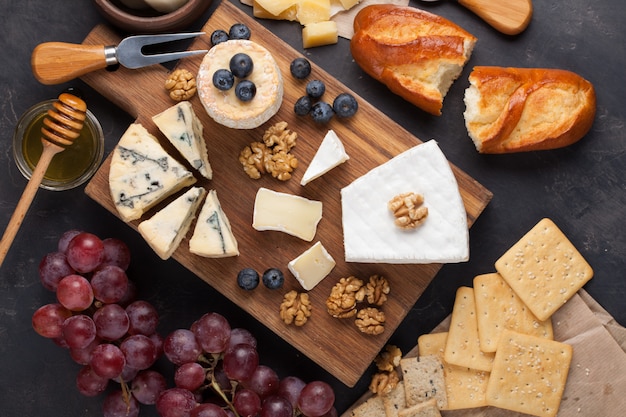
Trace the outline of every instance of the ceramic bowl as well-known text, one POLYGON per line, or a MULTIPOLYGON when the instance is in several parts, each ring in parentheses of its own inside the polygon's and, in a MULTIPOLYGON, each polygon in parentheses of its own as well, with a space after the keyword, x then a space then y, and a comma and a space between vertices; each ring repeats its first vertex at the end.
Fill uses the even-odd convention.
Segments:
POLYGON ((151 9, 139 10, 132 9, 124 6, 122 2, 118 0, 94 0, 96 8, 109 22, 120 29, 133 34, 159 33, 176 31, 184 29, 188 27, 206 11, 211 4, 213 0, 190 0, 179 8, 169 13, 163 14, 151 9))

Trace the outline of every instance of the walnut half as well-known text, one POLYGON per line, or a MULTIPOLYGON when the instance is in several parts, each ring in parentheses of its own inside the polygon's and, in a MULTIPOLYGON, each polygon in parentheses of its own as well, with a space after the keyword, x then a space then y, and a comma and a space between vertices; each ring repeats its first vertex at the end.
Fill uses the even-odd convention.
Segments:
POLYGON ((413 192, 409 192, 397 195, 388 202, 388 207, 395 217, 395 224, 402 229, 413 229, 422 224, 428 216, 428 208, 423 206, 424 200, 423 195, 413 192))
POLYGON ((295 289, 285 294, 282 302, 280 306, 280 316, 284 323, 288 325, 293 323, 297 326, 303 326, 311 315, 312 306, 309 297, 307 293, 298 293, 295 289))
POLYGON ((358 311, 357 316, 355 322, 360 331, 367 334, 374 335, 378 335, 384 332, 384 324, 386 319, 384 312, 380 311, 377 308, 369 307, 358 311))
POLYGON ((341 278, 339 282, 331 289, 331 293, 326 302, 327 310, 330 315, 336 318, 347 318, 354 317, 357 313, 356 307, 357 303, 363 301, 365 297, 365 289, 362 281, 353 276, 346 278, 341 278))
POLYGON ((239 156, 239 160, 243 166, 244 171, 251 179, 258 179, 264 174, 269 172, 273 177, 285 182, 291 178, 291 174, 298 165, 298 159, 289 152, 296 145, 297 133, 293 132, 287 128, 287 123, 283 121, 270 126, 265 132, 263 136, 263 142, 252 142, 241 151, 239 156))
POLYGON ((175 69, 168 77, 165 82, 165 88, 169 91, 169 95, 173 100, 178 101, 188 100, 196 94, 197 89, 195 76, 191 72, 185 69, 175 69))

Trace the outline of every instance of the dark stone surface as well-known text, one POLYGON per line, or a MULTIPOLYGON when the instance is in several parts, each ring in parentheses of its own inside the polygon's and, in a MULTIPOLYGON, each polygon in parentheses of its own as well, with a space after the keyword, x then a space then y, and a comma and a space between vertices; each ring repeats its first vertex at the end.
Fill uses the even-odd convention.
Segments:
MULTIPOLYGON (((449 159, 495 193, 492 201, 471 230, 471 261, 444 267, 390 340, 406 351, 415 345, 418 335, 427 332, 450 313, 455 290, 461 285, 470 285, 474 275, 493 271, 494 261, 542 217, 551 217, 593 266, 596 275, 585 288, 622 324, 626 324, 626 241, 623 224, 626 201, 625 155, 626 87, 623 76, 626 65, 626 31, 623 24, 626 16, 621 0, 572 0, 565 2, 535 1, 533 19, 527 31, 516 37, 501 35, 455 2, 411 3, 453 20, 480 38, 470 62, 447 96, 442 117, 430 116, 389 93, 386 88, 367 77, 349 57, 348 42, 342 39, 338 45, 302 51, 305 55, 423 140, 436 139, 449 159), (581 142, 560 150, 500 156, 478 155, 466 133, 463 120, 463 93, 468 84, 467 77, 473 65, 490 65, 564 68, 578 73, 595 84, 598 100, 596 121, 591 131, 581 142)), ((344 386, 173 260, 163 263, 142 240, 140 236, 85 195, 82 187, 66 192, 39 191, 0 272, 0 413, 4 417, 39 416, 43 415, 72 417, 101 415, 102 397, 88 398, 79 395, 73 383, 79 366, 72 362, 67 352, 37 335, 30 326, 33 310, 55 299, 38 281, 37 266, 42 256, 55 248, 58 237, 67 229, 83 229, 104 237, 114 236, 129 242, 134 258, 128 274, 140 287, 140 297, 154 303, 162 315, 161 334, 189 325, 207 311, 217 311, 227 316, 234 326, 248 327, 259 339, 261 362, 275 368, 282 377, 293 372, 305 380, 322 379, 332 383, 337 393, 337 407, 341 413, 365 391, 370 377, 366 376, 352 389, 344 386)), ((132 119, 79 81, 57 86, 43 86, 33 78, 30 68, 30 54, 37 44, 51 40, 80 43, 93 26, 103 20, 88 0, 45 1, 41 0, 19 1, 0 0, 0 49, 3 54, 0 72, 0 139, 3 144, 0 159, 0 224, 7 224, 26 183, 13 162, 11 144, 13 130, 20 115, 31 105, 57 96, 68 85, 82 88, 91 110, 101 121, 106 137, 106 154, 111 150, 132 119)), ((300 25, 293 23, 264 21, 264 25, 301 51, 300 25)), ((155 407, 143 407, 142 416, 156 416, 155 407)))

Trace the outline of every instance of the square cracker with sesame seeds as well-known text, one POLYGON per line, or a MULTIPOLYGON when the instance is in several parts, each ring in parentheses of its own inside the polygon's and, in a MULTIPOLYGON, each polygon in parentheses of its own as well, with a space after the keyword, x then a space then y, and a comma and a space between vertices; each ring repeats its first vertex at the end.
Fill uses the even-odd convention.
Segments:
POLYGON ((500 273, 505 280, 539 320, 546 320, 592 278, 593 274, 592 268, 558 227, 549 218, 545 218, 540 221, 504 254, 495 263, 496 270, 500 273))
POLYGON ((493 352, 481 352, 478 331, 474 292, 473 288, 469 287, 459 287, 457 290, 452 312, 448 337, 444 351, 444 359, 447 363, 455 365, 488 372, 491 370, 494 354, 493 352))
POLYGON ((565 386, 572 358, 573 350, 570 345, 563 343, 505 330, 500 338, 491 374, 487 388, 487 401, 488 405, 541 417, 552 417, 557 414, 565 386))
POLYGON ((436 355, 429 355, 417 358, 415 357, 401 359, 400 364, 405 391, 406 406, 411 407, 417 404, 431 399, 432 398, 436 399, 438 408, 443 410, 447 405, 447 400, 444 379, 442 362, 436 355))
POLYGON ((433 397, 433 399, 420 403, 408 408, 403 409, 398 413, 399 417, 441 417, 441 414, 437 406, 437 402, 433 397))
POLYGON ((552 323, 549 318, 544 321, 538 320, 535 316, 498 273, 491 273, 477 276, 473 279, 480 347, 483 352, 495 352, 501 332, 506 329, 553 340, 553 332, 552 323))
POLYGON ((427 355, 437 355, 441 358, 444 368, 444 379, 446 390, 447 406, 441 410, 454 410, 483 407, 487 405, 486 398, 486 389, 489 376, 488 372, 475 370, 446 363, 443 359, 443 353, 448 335, 448 331, 439 333, 425 334, 418 337, 418 351, 420 356, 427 355))

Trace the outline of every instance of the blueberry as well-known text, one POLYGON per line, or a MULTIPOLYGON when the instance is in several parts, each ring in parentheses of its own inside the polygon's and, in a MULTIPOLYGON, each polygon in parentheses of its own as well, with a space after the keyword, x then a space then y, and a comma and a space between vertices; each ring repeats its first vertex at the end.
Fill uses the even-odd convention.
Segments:
POLYGON ((234 76, 229 70, 225 69, 218 69, 213 75, 212 79, 214 86, 220 90, 224 91, 228 90, 233 87, 234 83, 234 76))
POLYGON ((259 275, 254 269, 250 268, 245 268, 238 272, 237 278, 237 282, 240 288, 247 290, 252 290, 256 288, 260 282, 259 275))
POLYGON ((230 39, 242 39, 246 40, 251 38, 251 31, 249 27, 242 23, 236 23, 231 26, 228 34, 230 39))
POLYGON ((320 80, 315 79, 317 80, 312 80, 307 83, 306 88, 306 94, 312 98, 319 98, 324 94, 325 90, 325 84, 320 80))
POLYGON ((311 72, 311 66, 309 61, 302 57, 300 57, 293 60, 290 65, 290 71, 293 76, 298 79, 303 79, 309 76, 311 72))
POLYGON ((242 80, 236 85, 235 90, 236 97, 245 102, 249 101, 253 99, 256 93, 256 86, 252 81, 248 80, 242 80))
POLYGON ((225 42, 229 40, 229 36, 228 33, 223 30, 219 29, 212 32, 211 37, 211 42, 212 46, 214 46, 220 43, 225 42))
POLYGON ((330 121, 334 114, 333 109, 331 105, 323 101, 319 101, 312 106, 310 114, 313 120, 317 123, 324 124, 330 121))
POLYGON ((301 96, 296 102, 294 106, 294 112, 298 115, 303 116, 308 114, 311 110, 312 106, 312 102, 310 97, 308 96, 301 96))
POLYGON ((337 96, 333 102, 333 109, 336 114, 340 117, 350 117, 354 115, 358 109, 358 104, 355 98, 351 94, 347 93, 342 93, 337 96))
POLYGON ((244 78, 251 74, 254 66, 253 62, 250 56, 244 53, 238 53, 233 55, 229 63, 230 70, 234 76, 240 78, 244 78))
POLYGON ((267 288, 272 289, 277 289, 283 286, 284 280, 284 276, 281 270, 274 268, 270 268, 263 273, 262 279, 263 283, 267 288))

